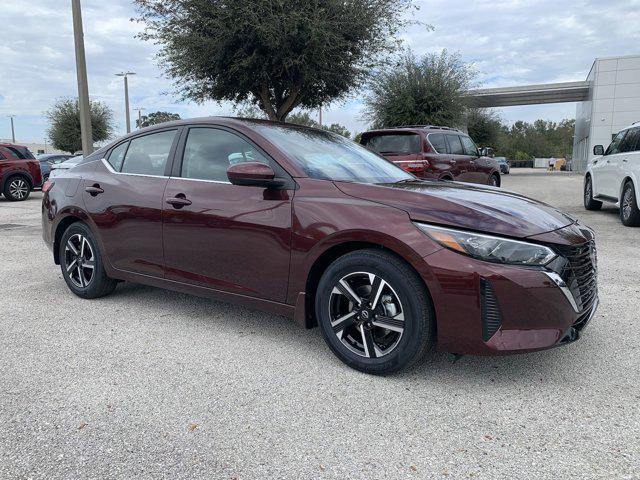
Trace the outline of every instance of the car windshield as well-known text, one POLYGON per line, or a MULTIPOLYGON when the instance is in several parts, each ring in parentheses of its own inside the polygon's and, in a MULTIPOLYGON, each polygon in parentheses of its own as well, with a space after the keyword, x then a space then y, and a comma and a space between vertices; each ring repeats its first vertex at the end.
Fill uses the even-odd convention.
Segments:
POLYGON ((319 130, 263 124, 256 124, 255 129, 266 138, 285 152, 296 162, 309 177, 313 178, 336 181, 345 181, 361 183, 393 183, 416 178, 378 155, 343 137, 333 133, 319 130))

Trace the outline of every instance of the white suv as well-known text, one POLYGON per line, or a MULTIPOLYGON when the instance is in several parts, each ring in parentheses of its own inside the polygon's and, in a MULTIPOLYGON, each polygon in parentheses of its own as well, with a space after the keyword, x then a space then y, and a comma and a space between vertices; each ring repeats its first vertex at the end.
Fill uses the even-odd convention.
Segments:
POLYGON ((584 205, 587 210, 597 210, 601 208, 603 201, 611 202, 619 205, 622 223, 627 226, 640 226, 640 212, 638 208, 638 200, 640 196, 640 124, 636 123, 618 133, 605 152, 602 145, 596 145, 593 151, 596 156, 590 163, 585 175, 584 188, 584 205))

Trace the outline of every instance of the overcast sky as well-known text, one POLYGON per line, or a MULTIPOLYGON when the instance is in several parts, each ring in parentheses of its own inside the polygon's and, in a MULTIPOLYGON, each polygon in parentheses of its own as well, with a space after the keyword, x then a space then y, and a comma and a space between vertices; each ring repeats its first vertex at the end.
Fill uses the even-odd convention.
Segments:
MULTIPOLYGON (((404 32, 405 42, 419 54, 444 49, 460 53, 464 60, 475 65, 484 88, 550 82, 584 80, 595 57, 640 54, 640 0, 579 1, 575 0, 427 0, 415 2, 420 8, 415 17, 435 28, 431 31, 415 26, 404 32)), ((43 142, 47 125, 42 113, 58 98, 77 95, 70 0, 4 0, 2 7, 3 32, 0 47, 0 138, 10 138, 9 114, 15 114, 17 140, 24 142, 43 142)), ((130 21, 135 12, 129 0, 82 0, 90 93, 92 98, 106 102, 115 111, 119 133, 124 132, 123 80, 113 75, 119 71, 132 70, 138 74, 130 80, 131 107, 144 107, 147 111, 166 110, 188 117, 231 113, 230 105, 179 103, 171 93, 171 82, 163 77, 154 58, 157 47, 133 38, 142 26, 130 21)), ((530 121, 540 118, 558 120, 575 117, 575 103, 542 106, 512 107, 497 110, 504 121, 511 122, 520 119, 530 121)), ((367 124, 361 117, 361 104, 354 98, 343 104, 330 106, 324 115, 325 122, 340 122, 353 131, 363 131, 367 124)))

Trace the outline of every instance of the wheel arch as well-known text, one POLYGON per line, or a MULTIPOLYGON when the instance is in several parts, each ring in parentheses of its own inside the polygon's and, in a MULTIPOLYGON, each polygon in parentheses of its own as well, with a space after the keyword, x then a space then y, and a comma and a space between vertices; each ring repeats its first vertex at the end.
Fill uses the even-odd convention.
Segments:
POLYGON ((59 251, 60 241, 67 228, 74 223, 81 222, 85 224, 92 232, 96 237, 98 243, 98 247, 103 251, 103 247, 100 238, 96 234, 96 229, 89 217, 84 211, 74 208, 62 213, 53 230, 53 246, 54 262, 58 265, 60 264, 59 251))
POLYGON ((621 203, 622 201, 622 195, 624 188, 628 182, 631 182, 632 186, 635 190, 636 198, 640 198, 640 186, 633 175, 630 173, 626 173, 621 183, 618 198, 621 203))
POLYGON ((2 192, 10 180, 15 177, 24 177, 28 182, 31 191, 34 187, 34 179, 28 171, 20 170, 14 170, 6 173, 3 180, 2 185, 2 192))
POLYGON ((435 338, 437 338, 437 320, 435 316, 435 309, 433 305, 433 299, 427 284, 413 262, 406 258, 406 256, 387 245, 365 241, 346 241, 341 243, 334 245, 324 251, 316 258, 308 272, 305 288, 304 303, 296 305, 295 317, 297 322, 308 329, 313 328, 317 326, 317 320, 315 314, 315 299, 318 285, 323 274, 332 263, 339 258, 349 253, 361 250, 376 250, 388 253, 404 263, 416 274, 424 287, 431 304, 435 338))

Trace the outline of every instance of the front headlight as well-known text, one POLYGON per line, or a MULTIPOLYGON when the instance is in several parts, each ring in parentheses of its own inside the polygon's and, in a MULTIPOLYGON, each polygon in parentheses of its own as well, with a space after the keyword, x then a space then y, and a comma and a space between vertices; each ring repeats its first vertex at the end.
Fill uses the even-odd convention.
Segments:
POLYGON ((445 247, 481 260, 497 263, 528 266, 542 266, 547 264, 555 258, 556 254, 548 247, 541 245, 520 241, 440 227, 414 222, 416 226, 434 240, 445 247))

